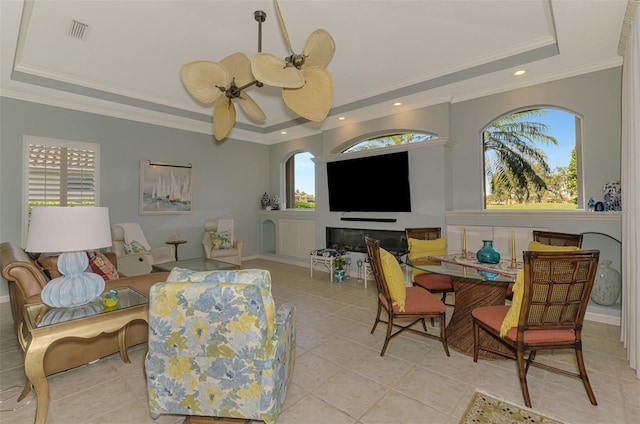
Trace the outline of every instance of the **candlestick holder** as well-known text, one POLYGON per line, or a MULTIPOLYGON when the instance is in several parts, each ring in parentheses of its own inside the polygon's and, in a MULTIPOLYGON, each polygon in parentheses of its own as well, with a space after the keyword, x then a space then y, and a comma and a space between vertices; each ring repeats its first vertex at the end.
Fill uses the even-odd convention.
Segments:
POLYGON ((461 254, 461 258, 463 259, 467 259, 467 251, 464 249, 463 249, 461 254))
POLYGON ((511 261, 510 268, 513 269, 517 269, 517 260, 516 258, 512 258, 511 261))

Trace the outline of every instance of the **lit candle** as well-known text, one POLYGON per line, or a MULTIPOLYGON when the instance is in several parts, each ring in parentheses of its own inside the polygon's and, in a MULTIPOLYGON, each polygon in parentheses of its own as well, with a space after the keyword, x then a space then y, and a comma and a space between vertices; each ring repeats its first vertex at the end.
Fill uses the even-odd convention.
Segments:
POLYGON ((512 232, 512 261, 515 262, 516 260, 516 251, 515 238, 515 234, 513 230, 512 232))
POLYGON ((462 252, 466 252, 466 228, 464 228, 463 231, 462 248, 462 252))

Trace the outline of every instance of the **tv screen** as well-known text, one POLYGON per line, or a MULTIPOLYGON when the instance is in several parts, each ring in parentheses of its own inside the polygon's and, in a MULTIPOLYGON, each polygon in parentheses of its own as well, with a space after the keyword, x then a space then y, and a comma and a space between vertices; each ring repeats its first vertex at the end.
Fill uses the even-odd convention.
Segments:
POLYGON ((327 162, 327 168, 329 207, 330 211, 353 212, 411 212, 408 153, 402 152, 331 162, 327 162))

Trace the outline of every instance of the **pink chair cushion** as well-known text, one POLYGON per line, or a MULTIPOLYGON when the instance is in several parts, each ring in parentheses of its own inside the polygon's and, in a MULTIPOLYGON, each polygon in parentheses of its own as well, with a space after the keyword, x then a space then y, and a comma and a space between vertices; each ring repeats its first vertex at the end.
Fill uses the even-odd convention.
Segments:
MULTIPOLYGON (((432 313, 446 312, 446 305, 432 294, 419 287, 407 287, 406 290, 407 291, 406 295, 405 308, 404 312, 400 312, 398 307, 394 305, 393 312, 398 315, 407 314, 432 313)), ((379 297, 384 306, 388 309, 389 305, 383 295, 379 293, 379 297)))
POLYGON ((452 277, 448 276, 430 273, 426 273, 415 276, 414 283, 428 290, 453 291, 452 277))
MULTIPOLYGON (((528 344, 532 344, 548 342, 571 342, 575 340, 575 332, 571 329, 550 329, 548 330, 528 330, 524 332, 524 342, 528 344)), ((500 328, 510 306, 507 305, 501 306, 489 306, 476 308, 472 312, 472 316, 494 330, 499 334, 500 328)), ((505 337, 515 341, 517 338, 517 328, 511 328, 507 333, 505 337)))

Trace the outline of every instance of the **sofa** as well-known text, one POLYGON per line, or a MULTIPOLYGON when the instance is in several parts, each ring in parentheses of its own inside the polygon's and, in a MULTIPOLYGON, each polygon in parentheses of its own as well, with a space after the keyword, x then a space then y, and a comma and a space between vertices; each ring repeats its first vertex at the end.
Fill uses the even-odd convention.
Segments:
MULTIPOLYGON (((27 253, 21 247, 9 242, 0 243, 0 266, 2 277, 8 281, 11 307, 16 333, 19 329, 19 324, 23 319, 23 308, 25 304, 41 302, 40 293, 49 280, 42 267, 27 253)), ((62 340, 50 347, 45 357, 44 365, 46 376, 76 367, 119 351, 117 336, 117 332, 104 334, 90 339, 77 339, 71 338, 62 340)), ((150 288, 153 284, 167 280, 168 273, 152 273, 150 274, 120 278, 106 281, 106 290, 129 286, 148 296, 150 288)), ((131 346, 146 342, 148 335, 148 327, 145 321, 137 321, 130 324, 127 333, 126 345, 131 346)), ((117 267, 117 259, 114 254, 106 253, 108 259, 117 267)))

